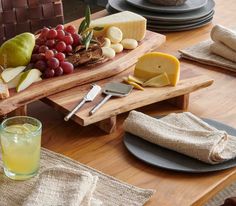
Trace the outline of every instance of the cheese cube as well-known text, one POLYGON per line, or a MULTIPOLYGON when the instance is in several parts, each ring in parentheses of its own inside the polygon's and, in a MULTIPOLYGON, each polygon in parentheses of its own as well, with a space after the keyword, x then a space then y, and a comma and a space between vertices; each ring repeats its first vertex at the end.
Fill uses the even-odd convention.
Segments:
POLYGON ((140 41, 144 39, 146 32, 146 24, 147 20, 143 17, 135 13, 127 11, 125 11, 119 13, 103 17, 92 21, 90 25, 91 28, 98 27, 103 27, 103 30, 99 31, 95 31, 95 36, 105 36, 107 29, 112 26, 118 27, 122 32, 123 34, 123 38, 129 38, 134 39, 138 41, 140 41))
POLYGON ((146 54, 139 58, 134 71, 134 76, 143 80, 144 81, 146 81, 163 73, 166 72, 167 75, 169 79, 171 85, 175 86, 178 83, 180 74, 180 65, 179 60, 175 57, 171 55, 163 53, 157 52, 152 52, 146 54))

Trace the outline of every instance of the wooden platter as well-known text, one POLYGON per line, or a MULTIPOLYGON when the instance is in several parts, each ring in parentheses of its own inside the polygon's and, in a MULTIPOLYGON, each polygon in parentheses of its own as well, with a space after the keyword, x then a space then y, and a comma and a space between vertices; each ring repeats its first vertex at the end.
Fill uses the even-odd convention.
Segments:
POLYGON ((22 92, 18 93, 14 90, 10 90, 10 98, 0 101, 0 116, 5 115, 14 110, 28 104, 29 103, 48 96, 71 88, 80 85, 87 83, 96 81, 113 76, 125 70, 136 63, 138 57, 149 51, 151 51, 155 49, 165 42, 165 36, 160 34, 148 31, 144 40, 140 42, 138 48, 129 51, 127 50, 119 54, 113 59, 106 62, 102 64, 93 66, 94 67, 85 66, 77 68, 73 74, 68 75, 64 75, 56 78, 46 79, 34 84, 22 92))
MULTIPOLYGON (((109 133, 113 132, 115 128, 116 120, 116 115, 138 108, 158 102, 165 100, 168 100, 179 108, 186 110, 188 106, 189 100, 189 94, 199 89, 210 86, 214 80, 208 77, 188 68, 183 64, 181 67, 181 77, 180 81, 176 87, 170 86, 159 88, 145 88, 145 91, 136 90, 134 89, 130 95, 126 97, 120 98, 113 98, 104 105, 93 115, 89 117, 89 111, 104 97, 101 93, 93 102, 87 103, 71 118, 80 125, 85 126, 96 123, 100 128, 109 133)), ((91 86, 88 84, 82 86, 76 87, 71 89, 48 97, 42 100, 46 103, 50 105, 57 110, 65 114, 72 110, 89 90, 91 86)), ((113 77, 96 82, 98 85, 103 86, 109 82, 115 81, 119 82, 122 81, 122 77, 126 76, 133 73, 133 67, 113 77)))

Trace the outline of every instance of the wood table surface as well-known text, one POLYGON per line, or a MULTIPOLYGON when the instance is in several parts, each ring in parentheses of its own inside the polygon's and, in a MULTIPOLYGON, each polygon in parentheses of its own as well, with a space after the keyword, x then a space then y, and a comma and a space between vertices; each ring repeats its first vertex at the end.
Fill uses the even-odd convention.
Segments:
MULTIPOLYGON (((187 174, 174 172, 156 168, 140 161, 130 154, 124 146, 122 141, 124 133, 122 125, 123 121, 127 116, 127 113, 118 117, 117 130, 112 134, 106 135, 94 126, 82 127, 73 122, 64 122, 62 115, 43 103, 39 102, 30 105, 28 114, 39 119, 43 122, 43 131, 42 146, 53 151, 58 152, 115 177, 119 179, 142 188, 150 188, 158 190, 147 204, 149 206, 178 206, 201 205, 223 188, 235 180, 236 176, 236 168, 230 169, 225 171, 203 174, 187 174)), ((190 102, 189 111, 199 116, 214 119, 230 125, 236 127, 236 84, 235 73, 230 72, 220 69, 188 61, 180 60, 189 65, 190 68, 195 69, 215 79, 215 83, 206 89, 193 93, 190 97, 190 102)), ((221 24, 228 27, 232 26, 236 26, 236 0, 216 0, 216 13, 212 24, 201 28, 190 31, 167 33, 167 41, 162 47, 157 50, 161 51, 176 54, 178 49, 184 48, 209 38, 209 32, 214 24, 221 24)), ((173 108, 168 103, 161 103, 142 108, 141 111, 147 114, 154 115, 172 112, 173 108)), ((99 12, 96 16, 104 15, 104 12, 99 12)))

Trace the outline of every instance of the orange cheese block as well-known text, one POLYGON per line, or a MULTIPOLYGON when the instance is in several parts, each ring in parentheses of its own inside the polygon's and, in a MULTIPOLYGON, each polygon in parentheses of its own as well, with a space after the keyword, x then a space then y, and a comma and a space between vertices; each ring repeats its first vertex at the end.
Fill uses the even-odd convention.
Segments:
POLYGON ((159 52, 152 52, 146 54, 139 58, 134 71, 134 76, 145 81, 147 81, 163 73, 166 73, 170 82, 170 84, 174 86, 178 83, 180 74, 180 64, 178 59, 174 56, 167 54, 159 52))

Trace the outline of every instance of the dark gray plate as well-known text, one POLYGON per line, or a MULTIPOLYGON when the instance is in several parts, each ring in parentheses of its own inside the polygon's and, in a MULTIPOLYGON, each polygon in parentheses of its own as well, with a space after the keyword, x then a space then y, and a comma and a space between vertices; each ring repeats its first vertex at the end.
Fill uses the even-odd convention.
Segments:
POLYGON ((199 21, 199 22, 187 24, 181 25, 160 25, 148 24, 148 28, 159 29, 164 29, 162 30, 167 29, 177 30, 182 29, 189 29, 189 28, 191 29, 195 27, 196 26, 202 26, 211 21, 214 18, 211 16, 207 18, 207 19, 199 21))
POLYGON ((208 0, 207 4, 203 7, 197 10, 190 12, 183 13, 177 14, 168 14, 158 13, 147 11, 140 9, 134 7, 128 4, 123 0, 109 0, 109 5, 112 9, 112 11, 125 11, 127 10, 141 15, 148 19, 150 19, 158 21, 158 20, 163 21, 172 21, 176 22, 178 21, 182 21, 182 22, 200 18, 209 14, 213 9, 215 5, 214 1, 212 0, 208 0))
POLYGON ((207 15, 200 18, 188 21, 182 21, 184 22, 178 21, 177 22, 171 21, 162 21, 148 20, 148 24, 157 25, 185 25, 189 24, 198 23, 201 21, 204 21, 209 19, 213 17, 214 13, 214 10, 207 15))
MULTIPOLYGON (((139 159, 145 162, 158 167, 171 170, 182 172, 198 173, 218 171, 228 169, 236 166, 236 159, 231 160, 217 165, 213 165, 207 164, 197 160, 181 154, 161 147, 154 144, 148 142, 136 136, 129 133, 125 133, 124 139, 124 143, 127 149, 135 156, 139 159)), ((208 119, 204 119, 207 123, 211 125, 220 130, 225 130, 229 134, 236 136, 236 129, 222 123, 212 120, 208 119)))
POLYGON ((211 22, 213 18, 212 18, 199 24, 194 25, 196 26, 191 26, 180 28, 160 28, 149 26, 148 29, 149 30, 156 32, 170 32, 185 31, 199 28, 203 26, 205 26, 211 23, 211 22))
POLYGON ((149 11, 157 12, 162 13, 179 13, 188 12, 199 9, 206 5, 207 4, 207 0, 187 0, 183 5, 177 6, 163 6, 155 4, 150 3, 148 0, 126 0, 126 2, 135 7, 149 11))

